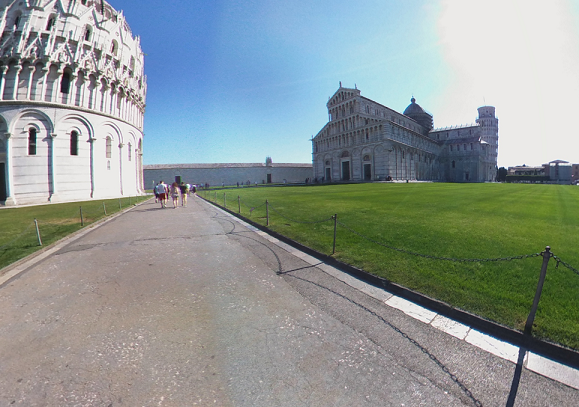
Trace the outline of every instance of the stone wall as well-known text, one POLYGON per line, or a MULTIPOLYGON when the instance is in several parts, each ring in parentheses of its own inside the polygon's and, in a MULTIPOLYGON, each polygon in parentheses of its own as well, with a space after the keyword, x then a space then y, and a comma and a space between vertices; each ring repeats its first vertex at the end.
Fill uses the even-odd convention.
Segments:
POLYGON ((313 178, 312 164, 275 164, 268 166, 261 164, 198 164, 194 165, 144 165, 144 181, 146 189, 152 189, 153 185, 162 180, 168 184, 173 183, 179 176, 182 182, 193 184, 203 184, 207 183, 211 186, 222 185, 234 185, 247 182, 260 184, 268 182, 268 173, 272 183, 292 183, 305 182, 306 178, 313 178))

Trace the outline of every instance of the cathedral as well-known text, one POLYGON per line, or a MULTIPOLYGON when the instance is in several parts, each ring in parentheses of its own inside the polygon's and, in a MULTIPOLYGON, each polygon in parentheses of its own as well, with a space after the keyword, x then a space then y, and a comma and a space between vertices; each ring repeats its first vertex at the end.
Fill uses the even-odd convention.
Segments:
POLYGON ((144 57, 138 36, 134 36, 122 13, 103 0, 0 0, 0 143, 0 204, 15 205, 122 197, 144 193, 142 164, 143 122, 147 86, 144 71, 144 57))
POLYGON ((493 106, 479 106, 476 123, 442 128, 434 128, 433 116, 418 105, 413 97, 410 104, 402 114, 390 108, 362 96, 360 90, 342 87, 340 82, 340 87, 327 103, 329 121, 312 140, 314 178, 318 181, 358 181, 415 180, 449 182, 486 182, 495 181, 497 170, 498 140, 498 120, 493 106))

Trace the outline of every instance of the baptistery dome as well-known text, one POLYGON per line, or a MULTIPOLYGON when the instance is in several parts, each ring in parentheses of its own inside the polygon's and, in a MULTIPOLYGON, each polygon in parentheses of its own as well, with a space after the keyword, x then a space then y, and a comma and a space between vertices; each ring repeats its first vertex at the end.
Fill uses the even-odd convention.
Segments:
POLYGON ((127 196, 143 193, 142 162, 143 122, 147 87, 144 72, 144 57, 138 36, 134 36, 122 13, 103 0, 0 0, 0 142, 0 202, 9 205, 127 196))

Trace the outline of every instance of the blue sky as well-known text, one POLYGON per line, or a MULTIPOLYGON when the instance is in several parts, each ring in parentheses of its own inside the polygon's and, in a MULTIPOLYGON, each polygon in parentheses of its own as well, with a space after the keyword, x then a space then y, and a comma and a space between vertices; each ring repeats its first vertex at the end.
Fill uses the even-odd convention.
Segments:
POLYGON ((110 4, 118 10, 123 10, 133 33, 141 37, 148 87, 145 127, 144 164, 232 162, 264 162, 267 155, 275 162, 311 162, 311 139, 327 122, 326 103, 342 82, 343 87, 358 87, 364 96, 400 112, 405 109, 413 95, 421 106, 433 114, 435 127, 474 123, 479 105, 494 105, 499 119, 499 166, 542 164, 558 158, 579 164, 579 130, 574 120, 579 114, 579 0, 488 0, 484 2, 469 0, 368 0, 364 1, 246 0, 183 1, 111 0, 110 4))

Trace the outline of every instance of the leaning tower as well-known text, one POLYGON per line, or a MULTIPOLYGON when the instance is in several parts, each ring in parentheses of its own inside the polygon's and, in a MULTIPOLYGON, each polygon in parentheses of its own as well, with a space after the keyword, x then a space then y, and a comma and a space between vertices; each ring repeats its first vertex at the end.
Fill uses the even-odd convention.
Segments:
POLYGON ((0 204, 12 205, 129 196, 143 193, 142 160, 143 123, 147 85, 144 70, 144 57, 138 36, 134 36, 122 12, 116 10, 104 0, 0 0, 0 166, 0 204))
POLYGON ((498 161, 498 119, 495 114, 495 107, 491 106, 483 106, 478 108, 478 114, 479 116, 476 120, 481 129, 481 140, 489 144, 489 159, 494 167, 495 175, 488 178, 493 180, 496 175, 496 170, 498 161))

